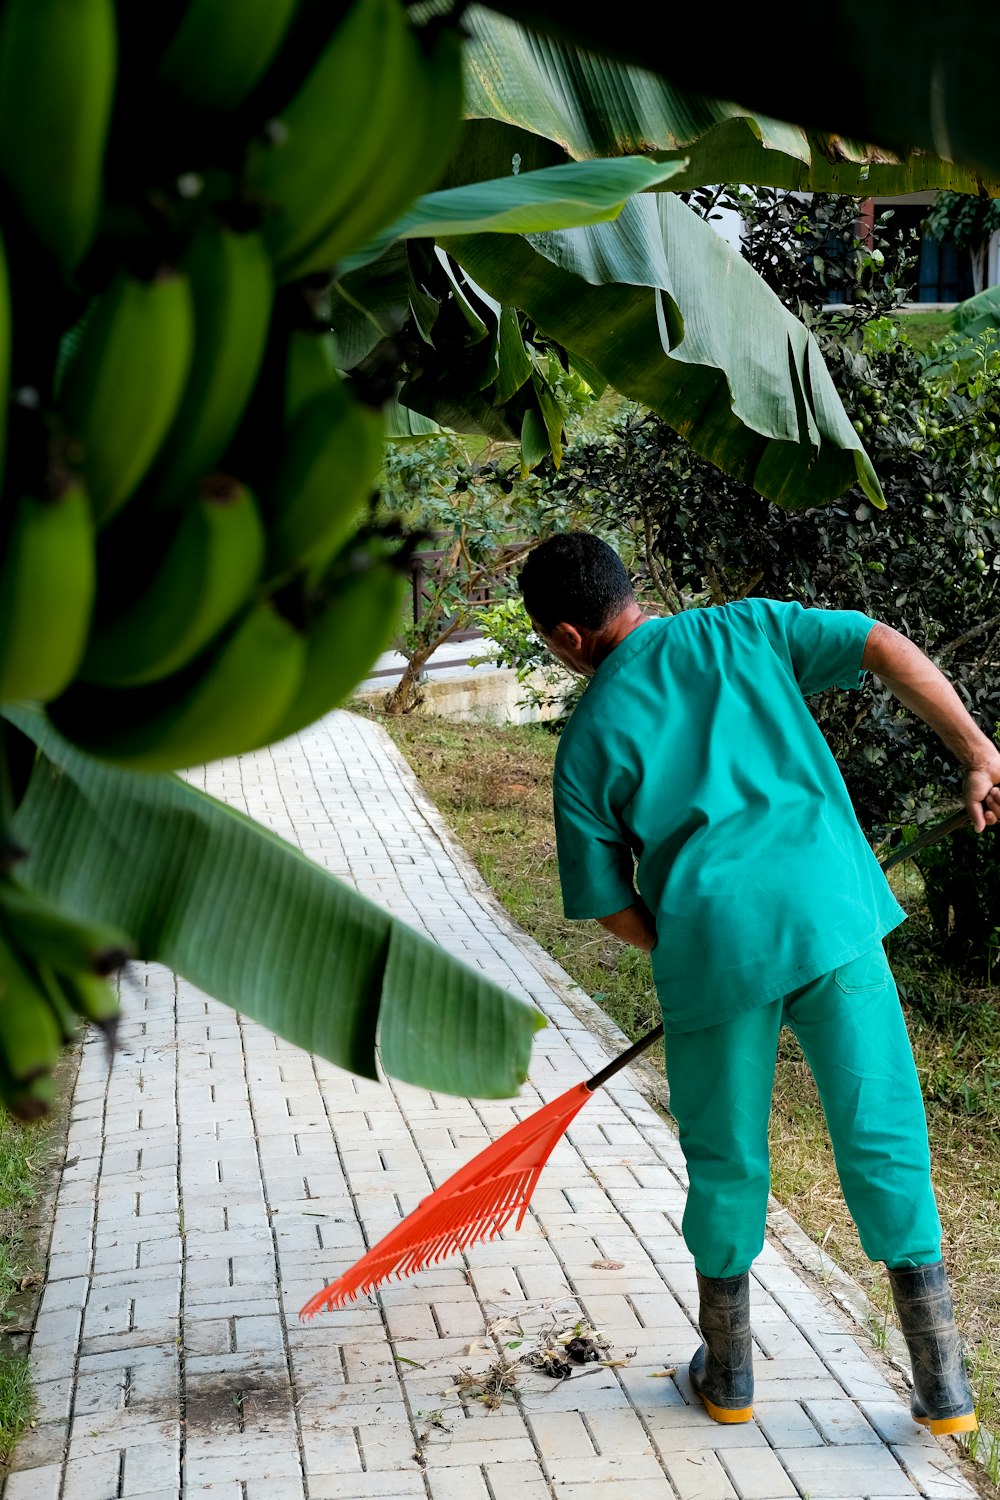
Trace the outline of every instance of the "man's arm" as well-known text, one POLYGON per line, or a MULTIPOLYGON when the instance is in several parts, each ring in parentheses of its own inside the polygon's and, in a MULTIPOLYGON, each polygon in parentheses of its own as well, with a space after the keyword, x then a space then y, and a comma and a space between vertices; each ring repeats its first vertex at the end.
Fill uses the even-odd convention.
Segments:
POLYGON ((657 941, 656 929, 651 913, 638 897, 634 904, 616 913, 597 919, 603 927, 623 942, 635 946, 645 952, 650 952, 657 941))
POLYGON ((977 833, 1000 821, 1000 751, 975 723, 948 679, 912 641, 882 622, 876 623, 867 637, 861 665, 876 674, 897 699, 930 726, 965 767, 963 797, 977 833))

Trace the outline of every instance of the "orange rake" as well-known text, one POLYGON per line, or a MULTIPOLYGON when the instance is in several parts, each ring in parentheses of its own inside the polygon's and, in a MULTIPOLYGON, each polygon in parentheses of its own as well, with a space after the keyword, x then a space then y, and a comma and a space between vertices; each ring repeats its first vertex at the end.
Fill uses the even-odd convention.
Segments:
MULTIPOLYGON (((320 1311, 337 1308, 395 1276, 400 1280, 482 1240, 494 1240, 517 1213, 516 1229, 520 1228, 538 1179, 551 1153, 593 1092, 657 1041, 664 1034, 661 1023, 597 1073, 544 1106, 488 1146, 440 1186, 346 1272, 315 1295, 300 1309, 300 1319, 310 1318, 320 1311)), ((880 863, 884 871, 965 824, 969 816, 963 809, 900 847, 880 863)))
POLYGON ((494 1239, 517 1212, 516 1228, 520 1228, 537 1181, 553 1149, 594 1091, 658 1040, 664 1032, 661 1023, 595 1075, 556 1098, 490 1144, 439 1187, 344 1274, 311 1298, 300 1311, 300 1319, 341 1306, 394 1276, 404 1278, 483 1239, 494 1239))

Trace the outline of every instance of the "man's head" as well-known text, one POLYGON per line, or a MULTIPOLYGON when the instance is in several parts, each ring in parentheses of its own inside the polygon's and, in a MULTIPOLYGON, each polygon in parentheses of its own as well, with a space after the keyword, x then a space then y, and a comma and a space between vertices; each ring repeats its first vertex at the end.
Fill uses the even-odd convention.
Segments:
POLYGON ((642 616, 625 569, 614 550, 595 535, 583 532, 569 532, 552 536, 532 551, 520 571, 518 581, 524 603, 535 629, 555 656, 572 670, 589 675, 616 642, 616 622, 626 616, 630 627, 642 616))

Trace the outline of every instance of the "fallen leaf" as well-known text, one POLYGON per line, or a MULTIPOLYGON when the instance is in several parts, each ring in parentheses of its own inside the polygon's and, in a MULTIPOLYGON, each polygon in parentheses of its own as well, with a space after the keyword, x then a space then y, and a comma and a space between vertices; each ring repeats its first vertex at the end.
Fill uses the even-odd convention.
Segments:
POLYGON ((521 1332, 520 1326, 516 1318, 504 1316, 494 1320, 488 1324, 487 1330, 490 1334, 494 1334, 508 1331, 521 1332))
POLYGON ((618 1260, 608 1259, 598 1260, 591 1263, 594 1269, 605 1270, 617 1270, 624 1269, 625 1263, 618 1260))
POLYGON ((675 1376, 677 1372, 676 1367, 670 1367, 660 1371, 655 1371, 651 1372, 651 1378, 669 1378, 675 1376))

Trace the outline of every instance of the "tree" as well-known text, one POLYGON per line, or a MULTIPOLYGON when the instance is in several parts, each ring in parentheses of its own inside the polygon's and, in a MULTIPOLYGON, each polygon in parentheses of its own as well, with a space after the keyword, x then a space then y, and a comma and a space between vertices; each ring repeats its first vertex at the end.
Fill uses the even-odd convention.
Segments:
POLYGON ((1000 210, 995 200, 966 193, 945 191, 938 194, 924 222, 924 230, 931 238, 952 243, 955 247, 968 253, 971 261, 974 293, 983 292, 985 285, 986 259, 991 238, 1000 227, 1000 210))
MULTIPOLYGON (((884 224, 874 246, 857 239, 853 203, 827 199, 789 206, 767 194, 705 195, 701 210, 711 214, 721 201, 739 201, 748 221, 744 250, 815 329, 845 402, 869 445, 886 489, 887 509, 879 514, 864 499, 794 512, 781 511, 694 456, 661 421, 638 410, 628 411, 610 440, 573 449, 554 485, 579 504, 585 494, 605 521, 631 527, 646 540, 639 574, 671 612, 758 595, 841 608, 861 608, 912 636, 949 672, 976 718, 989 730, 1000 723, 1000 700, 993 668, 1000 639, 1000 466, 1000 328, 952 337, 923 354, 908 338, 906 317, 885 315, 905 293, 905 278, 914 261, 906 243, 884 224), (833 273, 848 287, 861 278, 861 301, 824 314, 833 273), (845 251, 834 264, 814 264, 813 245, 831 236, 845 251)), ((863 696, 830 691, 811 703, 844 772, 861 823, 875 840, 902 822, 924 822, 952 799, 960 771, 924 724, 904 711, 886 690, 869 687, 863 696)), ((1000 908, 1000 860, 969 835, 918 857, 941 950, 949 960, 987 969, 993 962, 1000 908)), ((953 321, 961 327, 969 311, 958 307, 953 321)))
MULTIPOLYGON (((969 86, 968 58, 989 56, 992 19, 961 3, 942 39, 935 15, 899 11, 891 51, 866 14, 847 7, 803 77, 782 67, 758 13, 720 29, 699 15, 680 21, 662 60, 669 85, 635 71, 656 58, 645 35, 561 4, 509 10, 547 33, 533 42, 496 12, 472 11, 466 54, 454 16, 387 0, 277 5, 244 47, 238 6, 167 7, 152 18, 110 0, 80 0, 71 26, 52 23, 50 0, 7 0, 0 13, 0 215, 8 265, 0 291, 0 367, 10 374, 2 539, 0 701, 44 703, 45 711, 6 707, 3 845, 12 868, 19 840, 30 852, 19 871, 82 917, 118 920, 147 957, 165 956, 155 880, 123 889, 92 810, 142 831, 138 862, 152 873, 176 854, 178 909, 191 898, 200 848, 220 858, 265 845, 274 881, 298 878, 297 857, 245 824, 230 839, 193 789, 150 774, 268 741, 314 718, 363 673, 395 621, 410 540, 367 514, 387 396, 512 434, 535 462, 562 447, 562 409, 526 346, 524 318, 595 386, 603 377, 655 409, 715 464, 789 507, 832 500, 858 484, 876 505, 879 483, 810 336, 674 194, 652 188, 755 178, 805 190, 850 182, 868 194, 931 186, 993 192, 999 164, 987 91, 969 86), (179 665, 157 637, 158 560, 182 572, 188 547, 213 582, 179 665), (706 65, 733 97, 747 86, 770 120, 712 98, 706 65), (514 108, 479 97, 512 89, 532 55, 536 72, 514 108), (149 638, 151 659, 125 666, 114 645, 149 638), (230 568, 235 518, 242 518, 241 572, 230 568), (463 128, 458 94, 465 65, 469 121, 463 128), (607 56, 582 67, 575 42, 607 56), (124 602, 115 585, 125 573, 138 581, 124 602), (880 143, 856 148, 831 131, 880 143), (900 62, 897 34, 917 48, 900 62), (632 117, 620 135, 617 99, 632 117)), ((409 943, 328 884, 298 918, 298 932, 319 930, 336 907, 342 952, 366 955, 353 1001, 323 1032, 241 978, 235 959, 211 977, 214 991, 344 1065, 373 1071, 377 1025, 384 1058, 413 1056, 412 1080, 461 1091, 512 1091, 523 1074, 535 1014, 447 963, 443 1009, 421 965, 396 962, 409 943), (391 1049, 390 1038, 445 1032, 469 1001, 492 1018, 491 1077, 459 1047, 391 1049)), ((54 996, 29 983, 20 1022, 0 1036, 0 1093, 22 1112, 45 1105, 42 1076, 79 985, 54 996)), ((194 924, 172 939, 170 962, 204 978, 205 934, 194 924)), ((787 6, 771 13, 806 38, 821 22, 787 6)), ((217 912, 237 910, 241 887, 212 890, 217 912)), ((5 927, 26 960, 27 925, 5 927)), ((15 950, 0 953, 8 983, 18 972, 15 950)))

